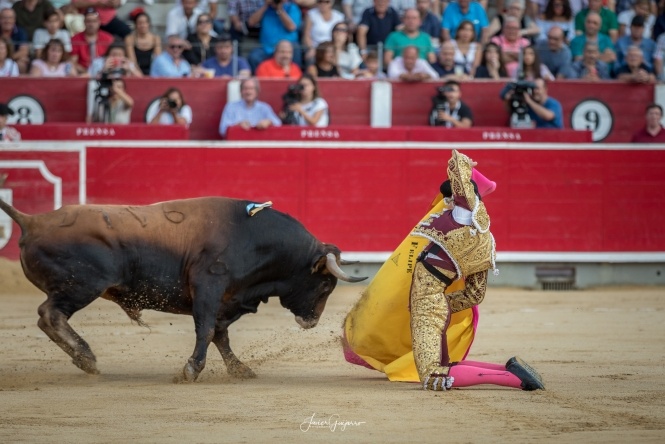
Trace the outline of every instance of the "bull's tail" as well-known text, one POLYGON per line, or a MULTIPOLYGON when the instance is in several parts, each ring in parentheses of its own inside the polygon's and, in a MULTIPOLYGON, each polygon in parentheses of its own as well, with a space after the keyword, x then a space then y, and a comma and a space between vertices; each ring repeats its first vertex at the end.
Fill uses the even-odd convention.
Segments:
POLYGON ((12 218, 20 227, 23 232, 27 227, 27 223, 30 216, 26 214, 19 211, 12 206, 0 199, 0 208, 12 218))

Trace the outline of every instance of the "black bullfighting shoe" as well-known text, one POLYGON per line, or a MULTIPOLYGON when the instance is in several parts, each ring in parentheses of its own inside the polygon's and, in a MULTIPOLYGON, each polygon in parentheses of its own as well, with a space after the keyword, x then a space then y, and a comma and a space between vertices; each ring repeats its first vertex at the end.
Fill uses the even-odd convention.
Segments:
POLYGON ((511 357, 506 364, 506 370, 518 377, 522 381, 521 386, 523 390, 530 391, 539 389, 543 390, 546 389, 538 372, 520 358, 518 357, 511 357))

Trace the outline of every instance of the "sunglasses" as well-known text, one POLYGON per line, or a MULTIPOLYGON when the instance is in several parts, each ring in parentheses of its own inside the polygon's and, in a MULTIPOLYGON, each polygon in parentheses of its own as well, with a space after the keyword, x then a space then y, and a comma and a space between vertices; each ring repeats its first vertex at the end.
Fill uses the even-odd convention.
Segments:
POLYGON ((329 4, 333 2, 330 0, 318 0, 317 4, 318 3, 325 4, 329 4))
POLYGON ((348 28, 337 28, 333 30, 336 32, 347 32, 349 31, 348 28))
POLYGON ((182 45, 177 45, 173 44, 168 46, 170 47, 168 48, 173 49, 182 49, 185 47, 182 45))
POLYGON ((199 24, 208 24, 212 23, 212 20, 208 19, 202 19, 204 20, 200 20, 196 23, 199 24))

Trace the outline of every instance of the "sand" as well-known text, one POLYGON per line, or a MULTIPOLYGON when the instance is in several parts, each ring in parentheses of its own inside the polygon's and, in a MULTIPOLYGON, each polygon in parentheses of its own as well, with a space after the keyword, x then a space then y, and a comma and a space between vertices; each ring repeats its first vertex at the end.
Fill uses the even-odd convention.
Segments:
POLYGON ((516 353, 540 370, 547 385, 547 391, 530 392, 486 386, 439 393, 423 392, 416 384, 388 382, 382 374, 345 363, 339 345, 341 321, 364 287, 356 285, 337 286, 317 328, 303 331, 275 299, 259 308, 258 314, 244 316, 230 328, 231 343, 235 353, 259 375, 255 380, 231 379, 214 345, 209 350, 207 366, 195 384, 172 383, 195 346, 192 318, 149 311, 143 312, 150 329, 133 325, 117 305, 100 299, 72 317, 71 324, 90 344, 97 357, 100 376, 90 376, 77 369, 66 355, 37 328, 37 307, 46 297, 24 280, 19 264, 0 259, 0 442, 94 442, 216 443, 223 442, 353 442, 522 443, 527 442, 588 443, 665 442, 665 352, 665 288, 605 288, 568 292, 545 292, 491 287, 482 306, 479 332, 469 358, 500 363, 516 353))

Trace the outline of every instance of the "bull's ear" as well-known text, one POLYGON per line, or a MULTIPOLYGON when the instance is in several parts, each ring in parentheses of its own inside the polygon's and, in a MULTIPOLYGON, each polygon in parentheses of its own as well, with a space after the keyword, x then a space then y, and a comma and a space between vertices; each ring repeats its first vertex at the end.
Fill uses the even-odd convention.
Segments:
POLYGON ((327 270, 326 265, 327 258, 325 254, 323 254, 315 260, 314 261, 311 268, 311 274, 314 274, 322 272, 323 270, 327 270))

